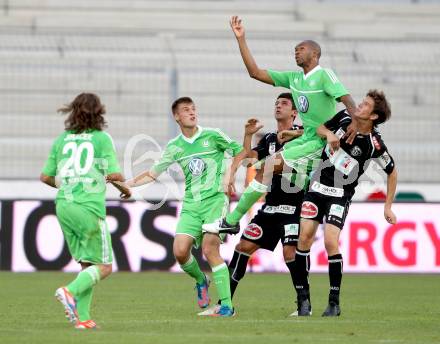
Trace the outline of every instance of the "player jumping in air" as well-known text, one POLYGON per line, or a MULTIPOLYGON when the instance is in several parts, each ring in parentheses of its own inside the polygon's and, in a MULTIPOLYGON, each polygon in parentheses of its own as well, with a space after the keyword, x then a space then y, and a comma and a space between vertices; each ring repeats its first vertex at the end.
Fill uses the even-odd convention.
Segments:
MULTIPOLYGON (((234 157, 233 165, 242 160, 247 154, 243 147, 218 129, 203 128, 198 125, 198 116, 194 102, 188 97, 183 97, 176 100, 172 106, 172 113, 181 130, 181 134, 175 138, 169 141, 161 158, 150 170, 139 175, 125 184, 130 187, 140 186, 153 181, 173 163, 177 163, 182 169, 185 176, 185 195, 173 245, 173 252, 182 269, 196 281, 198 304, 201 308, 207 308, 210 302, 208 294, 209 279, 201 270, 198 263, 191 253, 192 247, 202 246, 202 250, 213 272, 213 278, 222 306, 212 316, 230 317, 234 315, 234 310, 232 305, 229 281, 229 271, 219 252, 221 242, 221 238, 218 234, 202 233, 202 224, 211 222, 225 214, 228 206, 228 199, 223 189, 223 181, 225 169, 225 152, 234 157)), ((245 145, 249 146, 253 134, 245 135, 245 145)))
MULTIPOLYGON (((55 297, 64 305, 66 317, 79 329, 96 328, 96 323, 91 319, 90 308, 94 285, 111 274, 113 261, 111 239, 105 220, 106 215, 105 200, 106 182, 104 176, 109 175, 114 181, 123 181, 116 155, 114 144, 110 135, 103 131, 105 124, 104 115, 105 109, 97 95, 88 93, 81 93, 72 102, 58 111, 70 114, 65 122, 65 130, 55 141, 40 177, 41 181, 51 186, 59 189, 56 199, 56 214, 72 257, 81 264, 82 270, 75 279, 69 284, 56 290, 55 297)), ((120 189, 126 196, 130 196, 129 189, 120 189)))
POLYGON ((396 189, 397 173, 393 159, 390 155, 377 129, 377 125, 389 120, 391 113, 389 105, 384 94, 376 90, 370 90, 359 106, 355 115, 358 121, 358 132, 352 144, 348 144, 344 136, 352 119, 345 110, 340 112, 324 124, 317 128, 318 135, 327 139, 327 145, 321 154, 322 161, 312 178, 309 191, 305 195, 301 211, 301 219, 300 236, 296 254, 296 263, 294 276, 298 305, 298 316, 310 316, 311 308, 309 300, 309 291, 308 274, 310 266, 309 254, 319 224, 325 216, 326 220, 324 232, 325 247, 328 255, 330 287, 328 306, 321 316, 340 316, 339 298, 342 275, 343 259, 339 249, 339 237, 345 221, 351 201, 360 177, 368 167, 371 161, 375 161, 387 174, 387 194, 384 210, 384 216, 387 222, 392 224, 396 223, 396 217, 391 208, 396 189))
MULTIPOLYGON (((240 280, 245 276, 248 260, 252 254, 261 248, 273 251, 280 240, 283 246, 283 253, 284 259, 293 280, 295 254, 299 233, 300 210, 304 195, 304 190, 308 185, 308 180, 296 180, 296 178, 304 178, 304 175, 289 174, 283 175, 274 175, 270 187, 270 192, 266 195, 265 202, 260 210, 244 230, 241 238, 235 249, 233 256, 229 264, 231 293, 232 298, 240 280)), ((276 152, 282 148, 286 140, 296 138, 302 135, 302 127, 293 123, 297 114, 291 93, 281 93, 275 101, 274 115, 277 125, 277 132, 272 132, 265 135, 251 151, 251 147, 247 147, 249 152, 248 157, 254 160, 260 160, 276 152)), ((214 311, 215 307, 198 314, 204 315, 214 311)))
MULTIPOLYGON (((230 24, 238 43, 241 55, 250 76, 265 83, 290 89, 297 109, 304 127, 304 133, 301 137, 286 144, 281 152, 267 158, 255 178, 244 192, 236 208, 224 218, 203 227, 206 231, 217 233, 239 233, 239 220, 262 195, 266 193, 273 174, 282 174, 284 167, 294 169, 299 173, 308 174, 318 163, 325 141, 316 134, 316 128, 336 114, 336 101, 341 101, 346 107, 350 115, 353 116, 356 108, 354 101, 331 69, 320 68, 319 61, 321 54, 320 46, 315 42, 310 40, 299 43, 295 48, 295 57, 297 65, 303 69, 302 71, 277 71, 260 69, 255 62, 246 42, 244 28, 239 18, 235 16, 231 18, 230 24)), ((347 130, 348 143, 352 141, 356 133, 356 120, 347 130)))

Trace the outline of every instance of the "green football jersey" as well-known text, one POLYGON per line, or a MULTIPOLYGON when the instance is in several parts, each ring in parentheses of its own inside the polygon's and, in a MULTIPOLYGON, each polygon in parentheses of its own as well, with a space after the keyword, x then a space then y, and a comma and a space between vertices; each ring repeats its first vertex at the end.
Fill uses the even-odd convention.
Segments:
POLYGON ((113 141, 110 135, 106 132, 95 130, 91 130, 79 134, 75 134, 70 131, 65 131, 57 138, 52 146, 50 154, 43 169, 42 173, 48 176, 55 176, 59 190, 57 194, 56 201, 63 200, 80 204, 87 208, 101 218, 105 218, 106 213, 105 204, 105 198, 106 188, 105 175, 113 173, 120 173, 120 169, 113 141))
POLYGON ((242 145, 231 139, 219 129, 203 128, 199 126, 196 134, 192 137, 188 138, 181 134, 169 141, 159 161, 156 162, 152 168, 152 172, 158 175, 165 171, 172 163, 176 162, 181 168, 185 177, 185 193, 184 202, 199 202, 204 199, 211 197, 223 191, 222 180, 226 169, 225 152, 231 156, 235 156, 243 149, 242 145))
POLYGON ((305 137, 316 137, 316 128, 330 119, 336 114, 336 99, 349 93, 338 79, 332 70, 323 68, 317 66, 305 76, 303 71, 286 71, 282 72, 270 70, 268 72, 275 85, 290 89, 297 109, 304 126, 304 133, 305 137))

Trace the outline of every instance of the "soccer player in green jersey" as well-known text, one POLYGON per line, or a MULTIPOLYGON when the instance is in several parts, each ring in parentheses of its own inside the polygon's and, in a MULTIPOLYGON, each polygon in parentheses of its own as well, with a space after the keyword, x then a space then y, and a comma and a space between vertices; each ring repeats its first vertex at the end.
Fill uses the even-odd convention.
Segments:
MULTIPOLYGON (((273 174, 281 174, 285 166, 293 169, 300 173, 310 173, 318 164, 325 141, 316 134, 316 128, 336 114, 336 102, 341 101, 346 107, 352 118, 357 105, 332 70, 320 67, 319 62, 321 54, 320 46, 316 42, 309 40, 299 43, 295 48, 295 57, 297 65, 302 68, 302 71, 277 71, 260 69, 256 63, 246 43, 244 26, 238 16, 231 17, 230 24, 237 40, 242 58, 250 76, 255 79, 274 86, 287 88, 291 91, 295 104, 304 127, 304 134, 299 138, 288 143, 284 146, 283 151, 268 158, 261 164, 256 176, 244 192, 236 208, 224 218, 209 224, 204 225, 204 230, 214 233, 237 233, 239 229, 239 220, 262 195, 266 193, 273 174)), ((347 131, 348 143, 352 142, 356 134, 357 121, 354 121, 347 131)))
MULTIPOLYGON (((228 203, 228 199, 223 189, 223 179, 226 168, 225 163, 225 152, 235 157, 232 166, 248 155, 241 145, 231 139, 219 129, 203 128, 198 125, 198 116, 194 102, 188 97, 183 97, 176 100, 172 106, 172 113, 181 130, 181 134, 168 142, 161 158, 149 171, 142 173, 125 184, 130 187, 140 186, 153 181, 173 163, 177 163, 181 168, 185 176, 185 195, 173 245, 173 252, 182 269, 196 281, 198 304, 200 308, 208 307, 210 300, 208 293, 209 280, 201 270, 198 263, 191 253, 192 247, 202 247, 202 251, 212 269, 214 282, 221 302, 221 306, 218 311, 209 315, 227 317, 235 315, 231 299, 228 268, 220 254, 221 237, 217 234, 206 234, 201 231, 203 223, 209 223, 226 214, 228 203)), ((249 147, 254 131, 245 136, 245 140, 249 140, 249 147)), ((246 125, 249 132, 252 125, 246 125)))
MULTIPOLYGON (((72 257, 81 264, 82 270, 74 280, 69 284, 56 290, 55 296, 64 305, 66 317, 79 329, 96 328, 96 323, 90 318, 90 308, 94 285, 111 274, 113 261, 111 239, 105 220, 106 215, 105 200, 106 183, 105 176, 110 175, 113 180, 123 181, 116 155, 114 145, 111 136, 103 131, 105 124, 104 116, 105 108, 101 103, 99 97, 90 93, 81 93, 70 104, 60 109, 60 112, 70 114, 65 122, 65 130, 54 142, 40 177, 41 181, 59 190, 56 199, 56 214, 72 257)), ((128 188, 124 195, 129 196, 128 188)))

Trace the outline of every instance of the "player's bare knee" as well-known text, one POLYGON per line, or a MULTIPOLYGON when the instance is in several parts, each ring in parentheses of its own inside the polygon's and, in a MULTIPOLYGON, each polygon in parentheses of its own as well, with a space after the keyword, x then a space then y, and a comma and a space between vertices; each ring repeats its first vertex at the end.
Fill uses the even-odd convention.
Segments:
POLYGON ((295 260, 296 248, 295 246, 289 246, 287 245, 283 247, 283 254, 284 260, 285 262, 289 262, 295 260))
POLYGON ((104 279, 109 276, 112 272, 112 264, 101 264, 103 265, 99 265, 100 277, 101 280, 104 279))
POLYGON ((81 269, 83 270, 87 268, 93 264, 89 263, 86 263, 82 262, 80 263, 81 265, 81 269))
POLYGON ((328 256, 331 256, 339 253, 339 248, 338 241, 333 239, 334 238, 325 238, 324 242, 326 251, 327 251, 328 256))
POLYGON ((207 241, 209 242, 204 242, 202 246, 202 251, 205 257, 209 260, 212 258, 219 256, 219 246, 212 242, 207 241))
POLYGON ((300 247, 306 247, 306 249, 309 249, 313 243, 315 233, 311 231, 302 231, 300 234, 299 242, 301 243, 300 247))
POLYGON ((255 180, 260 183, 263 183, 264 177, 264 164, 263 167, 259 169, 256 170, 255 180))
POLYGON ((182 265, 183 264, 184 264, 188 261, 190 254, 185 248, 181 247, 175 247, 177 246, 173 247, 173 253, 177 262, 182 265))
POLYGON ((235 250, 236 251, 250 255, 254 253, 259 247, 259 246, 253 243, 246 240, 240 240, 238 244, 236 245, 235 250))

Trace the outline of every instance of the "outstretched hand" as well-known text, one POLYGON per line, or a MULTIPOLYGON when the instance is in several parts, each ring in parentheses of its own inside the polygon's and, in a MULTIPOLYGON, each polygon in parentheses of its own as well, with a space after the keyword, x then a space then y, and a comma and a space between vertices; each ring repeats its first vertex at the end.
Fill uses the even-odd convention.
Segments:
POLYGON ((235 180, 235 175, 231 175, 229 178, 227 188, 227 194, 230 199, 236 195, 235 180))
POLYGON ((230 20, 230 25, 234 34, 237 39, 244 37, 245 33, 244 27, 242 24, 242 20, 237 16, 232 16, 230 20))
POLYGON ((302 135, 302 131, 300 130, 283 130, 279 132, 278 131, 277 138, 278 142, 282 144, 293 139, 298 137, 302 135))
POLYGON ((334 153, 339 149, 340 145, 340 139, 334 133, 330 132, 327 135, 327 142, 330 148, 331 155, 332 154, 334 153))
POLYGON ((259 131, 264 125, 259 122, 258 119, 252 118, 250 118, 245 125, 245 134, 248 135, 252 135, 259 131))
POLYGON ((396 217, 396 216, 390 208, 386 208, 384 211, 384 216, 387 222, 391 224, 395 224, 397 220, 396 217))
POLYGON ((351 145, 356 137, 356 136, 358 133, 358 127, 357 122, 353 121, 352 122, 347 128, 347 130, 343 138, 346 138, 346 142, 351 145))
POLYGON ((120 198, 126 200, 130 198, 132 194, 130 188, 122 182, 116 181, 109 181, 111 184, 121 192, 120 194, 120 198))

